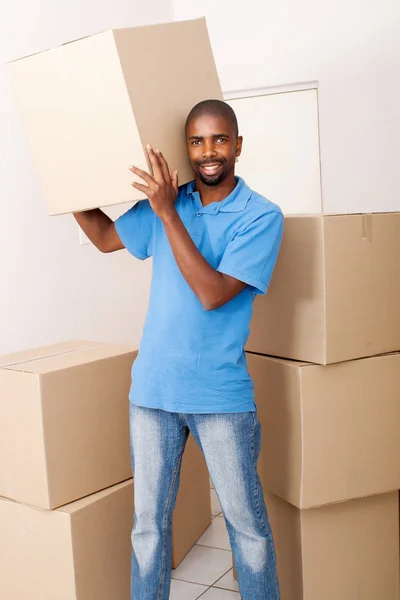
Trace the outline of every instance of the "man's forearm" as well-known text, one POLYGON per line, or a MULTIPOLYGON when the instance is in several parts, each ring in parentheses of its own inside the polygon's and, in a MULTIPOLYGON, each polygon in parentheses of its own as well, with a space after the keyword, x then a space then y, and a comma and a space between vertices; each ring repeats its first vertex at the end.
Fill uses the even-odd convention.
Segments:
POLYGON ((224 294, 225 282, 223 275, 217 271, 210 265, 197 248, 193 242, 177 211, 174 209, 168 217, 164 217, 162 221, 178 266, 183 276, 206 310, 210 310, 219 305, 224 294))
POLYGON ((112 227, 113 221, 104 212, 99 209, 94 209, 86 211, 74 213, 74 217, 79 225, 90 240, 98 249, 104 252, 108 251, 107 243, 108 241, 110 228, 112 227))

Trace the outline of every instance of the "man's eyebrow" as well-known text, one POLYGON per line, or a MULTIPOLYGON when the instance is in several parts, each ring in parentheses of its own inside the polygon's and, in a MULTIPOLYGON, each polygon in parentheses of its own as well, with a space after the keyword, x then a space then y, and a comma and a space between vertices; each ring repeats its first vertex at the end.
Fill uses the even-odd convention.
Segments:
MULTIPOLYGON (((216 133, 209 137, 217 138, 222 137, 229 138, 229 134, 225 133, 216 133)), ((187 138, 190 140, 199 140, 204 139, 204 136, 198 136, 194 135, 187 138)))

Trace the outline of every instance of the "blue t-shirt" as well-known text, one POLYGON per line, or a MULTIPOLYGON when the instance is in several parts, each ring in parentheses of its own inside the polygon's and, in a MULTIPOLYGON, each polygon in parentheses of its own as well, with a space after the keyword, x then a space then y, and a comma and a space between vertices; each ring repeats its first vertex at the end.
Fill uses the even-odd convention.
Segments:
POLYGON ((176 203, 176 209, 196 246, 212 267, 247 284, 246 288, 233 299, 218 309, 206 311, 182 275, 177 265, 161 220, 156 216, 147 200, 140 201, 118 219, 115 224, 120 239, 130 253, 143 260, 153 256, 153 270, 149 305, 138 356, 133 365, 130 399, 135 405, 181 413, 218 413, 251 411, 255 409, 253 384, 248 372, 244 348, 248 337, 254 295, 266 293, 277 257, 283 231, 283 215, 278 207, 250 189, 241 178, 237 178, 237 185, 230 195, 223 200, 203 207, 194 182, 180 187, 176 203))

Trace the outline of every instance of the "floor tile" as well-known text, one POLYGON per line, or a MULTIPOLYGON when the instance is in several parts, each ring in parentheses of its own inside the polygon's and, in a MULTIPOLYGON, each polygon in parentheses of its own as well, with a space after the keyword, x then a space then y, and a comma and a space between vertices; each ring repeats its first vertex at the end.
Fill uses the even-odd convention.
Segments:
POLYGON ((172 578, 189 582, 207 585, 211 585, 221 578, 224 574, 228 572, 232 566, 232 553, 229 551, 217 549, 196 545, 192 549, 179 566, 172 573, 172 578))
POLYGON ((202 594, 207 590, 207 586, 204 586, 196 584, 173 579, 171 583, 171 590, 169 600, 196 600, 202 594))
POLYGON ((216 493, 214 489, 211 489, 211 494, 212 514, 213 516, 217 516, 217 515, 221 514, 222 510, 219 500, 216 493))
POLYGON ((225 590, 239 591, 239 589, 238 584, 236 580, 233 576, 233 569, 230 570, 230 571, 214 584, 215 587, 220 588, 227 589, 225 590))
POLYGON ((217 517, 213 519, 212 523, 198 541, 198 545, 211 547, 221 549, 227 550, 231 550, 228 533, 226 528, 225 521, 223 517, 217 517))
POLYGON ((219 589, 212 587, 201 596, 201 600, 240 600, 240 594, 237 592, 230 591, 219 589))

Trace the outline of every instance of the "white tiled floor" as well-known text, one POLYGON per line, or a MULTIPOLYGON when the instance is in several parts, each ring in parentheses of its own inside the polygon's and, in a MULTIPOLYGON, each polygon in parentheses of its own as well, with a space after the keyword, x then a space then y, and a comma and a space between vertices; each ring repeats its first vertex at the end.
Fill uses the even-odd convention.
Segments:
POLYGON ((231 550, 228 534, 223 516, 216 516, 213 520, 212 524, 198 541, 198 545, 227 550, 231 550))
POLYGON ((233 577, 232 564, 232 555, 224 519, 221 512, 221 507, 214 489, 212 487, 211 493, 213 522, 181 564, 172 573, 173 579, 171 589, 170 600, 195 600, 199 598, 206 600, 240 600, 237 582, 233 577))

